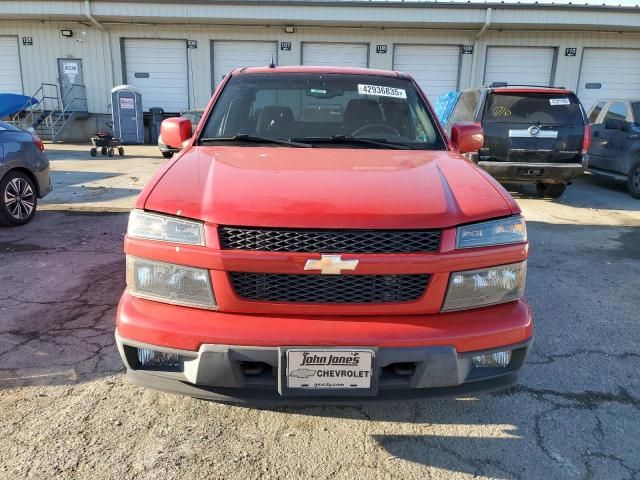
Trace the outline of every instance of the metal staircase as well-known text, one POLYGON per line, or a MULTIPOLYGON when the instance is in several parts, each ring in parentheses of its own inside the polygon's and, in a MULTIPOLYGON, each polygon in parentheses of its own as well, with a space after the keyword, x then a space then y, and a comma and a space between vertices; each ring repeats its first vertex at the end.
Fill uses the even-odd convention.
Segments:
POLYGON ((59 88, 56 84, 43 83, 32 97, 36 99, 36 104, 25 104, 23 110, 13 117, 13 123, 23 128, 32 130, 43 140, 54 143, 60 139, 64 131, 77 118, 86 118, 88 114, 87 106, 86 89, 84 85, 75 85, 60 99, 59 88))

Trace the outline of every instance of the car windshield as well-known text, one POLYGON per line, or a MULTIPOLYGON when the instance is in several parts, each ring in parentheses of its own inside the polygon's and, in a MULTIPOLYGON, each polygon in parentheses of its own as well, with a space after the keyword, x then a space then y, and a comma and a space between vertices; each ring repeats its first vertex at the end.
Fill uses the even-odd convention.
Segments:
POLYGON ((634 102, 632 103, 632 107, 633 111, 635 120, 635 125, 640 124, 640 102, 634 102))
POLYGON ((505 123, 550 124, 574 125, 583 123, 580 105, 575 95, 568 93, 551 94, 547 93, 494 93, 488 96, 482 122, 505 123))
POLYGON ((309 146, 364 148, 444 149, 446 144, 436 127, 432 116, 411 81, 403 78, 365 75, 302 73, 274 73, 270 74, 243 74, 230 78, 215 104, 200 138, 200 143, 235 142, 253 146, 263 138, 265 145, 277 147, 282 145, 309 146))

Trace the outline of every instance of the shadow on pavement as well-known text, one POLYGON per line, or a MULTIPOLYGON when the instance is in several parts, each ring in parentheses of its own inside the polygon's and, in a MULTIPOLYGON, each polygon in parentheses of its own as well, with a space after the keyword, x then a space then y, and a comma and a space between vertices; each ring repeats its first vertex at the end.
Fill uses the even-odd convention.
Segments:
POLYGON ((125 161, 131 158, 142 159, 151 159, 165 161, 165 160, 160 151, 156 149, 157 155, 130 153, 131 151, 126 144, 123 147, 125 151, 125 156, 120 156, 118 152, 115 152, 113 157, 105 156, 102 155, 99 148, 97 157, 91 156, 90 151, 93 145, 87 144, 86 150, 70 149, 61 149, 51 150, 45 149, 45 152, 50 162, 76 160, 92 160, 90 161, 103 160, 106 162, 125 161))
POLYGON ((629 194, 624 182, 588 174, 574 180, 573 184, 568 186, 565 192, 561 197, 553 199, 544 199, 537 194, 535 184, 502 184, 516 200, 526 199, 531 200, 536 200, 547 203, 558 204, 579 208, 594 209, 616 210, 636 212, 640 211, 640 200, 632 198, 629 194))

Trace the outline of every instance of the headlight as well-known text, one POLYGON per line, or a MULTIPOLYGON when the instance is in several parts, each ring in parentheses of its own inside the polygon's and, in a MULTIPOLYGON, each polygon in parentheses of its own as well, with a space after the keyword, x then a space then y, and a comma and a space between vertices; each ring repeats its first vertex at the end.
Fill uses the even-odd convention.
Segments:
POLYGON ((212 288, 209 271, 205 269, 196 268, 154 261, 131 256, 126 256, 127 284, 132 295, 161 302, 200 308, 213 309, 217 307, 212 288))
POLYGON ((128 227, 128 235, 133 237, 177 243, 196 245, 204 245, 204 231, 202 222, 157 214, 135 209, 131 211, 128 227))
POLYGON ((460 249, 467 248, 525 242, 527 238, 525 219, 521 216, 515 216, 507 218, 485 222, 462 226, 457 228, 456 248, 460 249))
POLYGON ((524 262, 482 269, 464 271, 451 273, 447 292, 442 310, 446 311, 466 309, 507 302, 517 300, 523 296, 525 288, 526 266, 526 261, 524 262))

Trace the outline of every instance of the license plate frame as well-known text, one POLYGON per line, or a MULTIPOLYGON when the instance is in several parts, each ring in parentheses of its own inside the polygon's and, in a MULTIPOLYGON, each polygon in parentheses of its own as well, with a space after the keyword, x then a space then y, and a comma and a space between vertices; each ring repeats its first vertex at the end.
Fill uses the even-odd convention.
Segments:
MULTIPOLYGON (((278 392, 283 396, 376 396, 378 388, 378 381, 376 371, 378 350, 374 347, 319 347, 289 346, 279 348, 278 381, 278 392), (307 370, 316 372, 321 369, 325 371, 352 371, 356 372, 369 371, 369 387, 332 386, 318 387, 311 386, 303 387, 299 386, 301 382, 316 375, 311 375, 305 378, 298 377, 291 383, 289 373, 303 366, 307 370), (300 365, 300 361, 304 352, 317 357, 327 357, 342 358, 356 354, 358 358, 365 359, 364 366, 334 365, 325 365, 321 363, 315 363, 311 365, 300 365), (371 362, 367 365, 367 357, 371 362), (288 360, 291 355, 292 363, 288 360)), ((336 378, 328 377, 329 381, 320 383, 343 383, 352 377, 336 378)), ((356 384, 361 382, 358 380, 353 380, 356 384)))

